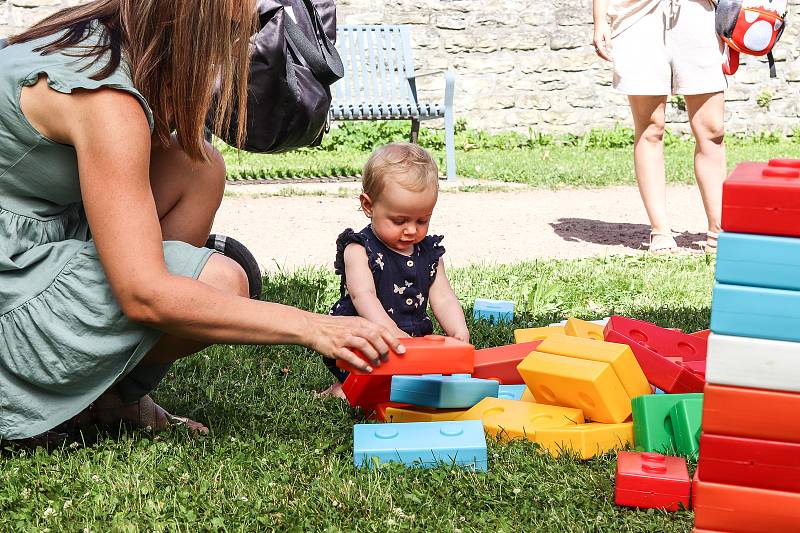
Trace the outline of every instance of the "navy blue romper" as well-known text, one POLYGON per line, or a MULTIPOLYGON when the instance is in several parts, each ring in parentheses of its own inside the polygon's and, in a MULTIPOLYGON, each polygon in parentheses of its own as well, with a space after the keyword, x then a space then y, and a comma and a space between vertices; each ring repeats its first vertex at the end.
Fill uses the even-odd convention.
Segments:
MULTIPOLYGON (((336 273, 341 276, 340 298, 333 306, 329 314, 336 316, 359 316, 347 290, 345 273, 344 250, 350 243, 357 243, 364 246, 373 276, 377 296, 387 313, 401 330, 413 337, 424 336, 432 333, 433 329, 432 323, 427 313, 429 290, 435 278, 440 257, 446 252, 441 243, 443 236, 430 235, 414 246, 414 250, 410 256, 403 255, 391 249, 379 240, 369 225, 357 233, 349 228, 339 235, 336 242, 337 252, 334 265, 336 273)), ((335 360, 324 358, 325 365, 343 383, 349 373, 335 366, 335 360)))

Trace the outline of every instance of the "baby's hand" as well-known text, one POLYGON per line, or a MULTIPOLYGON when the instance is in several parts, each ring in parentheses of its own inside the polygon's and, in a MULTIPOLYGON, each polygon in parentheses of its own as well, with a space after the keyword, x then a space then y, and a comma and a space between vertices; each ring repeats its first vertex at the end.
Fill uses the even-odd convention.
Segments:
POLYGON ((467 329, 463 329, 455 332, 451 335, 454 338, 463 342, 469 342, 470 334, 469 336, 469 332, 467 329))

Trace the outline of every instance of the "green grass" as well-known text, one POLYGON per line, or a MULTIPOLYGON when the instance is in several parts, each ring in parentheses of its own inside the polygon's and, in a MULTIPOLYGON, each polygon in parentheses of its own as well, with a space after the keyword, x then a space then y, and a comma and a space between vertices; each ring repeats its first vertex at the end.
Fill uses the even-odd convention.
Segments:
MULTIPOLYGON (((459 177, 525 183, 532 186, 553 188, 573 186, 588 187, 635 184, 633 169, 632 150, 629 146, 604 148, 554 144, 512 148, 481 148, 457 151, 457 170, 459 177)), ((335 150, 305 149, 284 154, 261 155, 236 152, 228 147, 223 150, 228 167, 229 180, 260 180, 283 179, 297 177, 360 176, 361 169, 369 155, 369 151, 347 146, 335 150)), ((732 140, 728 146, 728 165, 730 169, 738 162, 749 160, 765 160, 776 157, 800 158, 800 143, 784 138, 770 138, 769 142, 754 140, 732 140)), ((675 141, 664 147, 668 183, 693 183, 693 142, 675 141)), ((433 150, 441 169, 444 170, 444 151, 433 150)))
MULTIPOLYGON (((228 531, 584 531, 677 532, 690 530, 693 514, 619 508, 613 504, 614 453, 588 462, 565 458, 554 460, 529 442, 489 443, 490 471, 477 474, 447 467, 431 470, 410 469, 395 465, 372 472, 356 471, 352 465, 352 425, 361 421, 357 412, 336 399, 315 399, 312 394, 332 382, 316 356, 301 347, 218 346, 178 363, 157 392, 157 400, 174 412, 194 417, 210 425, 212 436, 195 440, 178 430, 155 436, 136 431, 89 446, 79 445, 49 452, 8 451, 0 457, 0 531, 186 531, 205 530, 228 531)), ((694 330, 708 326, 713 263, 702 256, 658 258, 641 256, 562 261, 544 261, 497 267, 476 266, 451 270, 452 283, 468 310, 474 297, 511 298, 519 303, 515 325, 495 328, 483 323, 471 325, 477 347, 511 342, 513 328, 540 325, 568 316, 598 318, 613 312, 628 314, 668 326, 694 330)), ((337 278, 328 270, 308 270, 265 277, 265 298, 325 312, 337 295, 337 278)))

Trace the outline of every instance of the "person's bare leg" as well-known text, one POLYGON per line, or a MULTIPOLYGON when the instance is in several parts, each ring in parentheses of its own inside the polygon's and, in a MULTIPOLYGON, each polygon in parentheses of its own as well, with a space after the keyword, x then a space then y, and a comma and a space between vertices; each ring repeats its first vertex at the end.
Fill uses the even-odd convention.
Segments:
POLYGON ((665 114, 666 96, 632 96, 628 96, 633 118, 635 134, 634 147, 634 167, 640 194, 650 222, 652 233, 662 235, 671 235, 666 208, 666 186, 663 147, 663 139, 665 124, 665 114))
MULTIPOLYGON (((163 239, 183 241, 196 246, 203 246, 208 236, 216 212, 221 202, 224 189, 225 169, 224 162, 218 152, 209 147, 211 158, 209 162, 195 162, 188 158, 174 142, 168 147, 154 147, 151 156, 151 185, 161 225, 163 239)), ((125 402, 114 386, 94 402, 100 422, 128 421, 138 425, 156 430, 165 428, 173 424, 177 417, 170 415, 147 395, 133 403, 125 402)), ((216 253, 209 260, 198 279, 221 290, 236 293, 247 298, 248 286, 246 274, 236 262, 216 253)), ((202 350, 206 344, 165 334, 140 363, 141 367, 165 364, 202 350)), ((190 429, 199 433, 207 433, 209 429, 199 423, 186 419, 182 419, 190 429)))
POLYGON ((727 172, 726 153, 724 142, 724 92, 685 96, 690 123, 695 140, 694 169, 708 221, 709 238, 706 242, 712 247, 717 245, 715 236, 720 230, 722 203, 722 186, 727 172))

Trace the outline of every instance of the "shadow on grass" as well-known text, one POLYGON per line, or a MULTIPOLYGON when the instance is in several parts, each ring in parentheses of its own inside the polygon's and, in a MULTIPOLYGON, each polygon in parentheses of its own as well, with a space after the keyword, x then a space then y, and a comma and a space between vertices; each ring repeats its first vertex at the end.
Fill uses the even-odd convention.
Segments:
MULTIPOLYGON (((616 222, 609 222, 598 220, 578 218, 562 218, 550 224, 556 234, 566 241, 573 242, 588 242, 607 245, 620 245, 635 250, 642 250, 646 249, 649 237, 650 226, 643 224, 616 222)), ((679 247, 697 250, 699 249, 696 243, 705 241, 706 237, 705 233, 684 232, 674 236, 679 247)))

